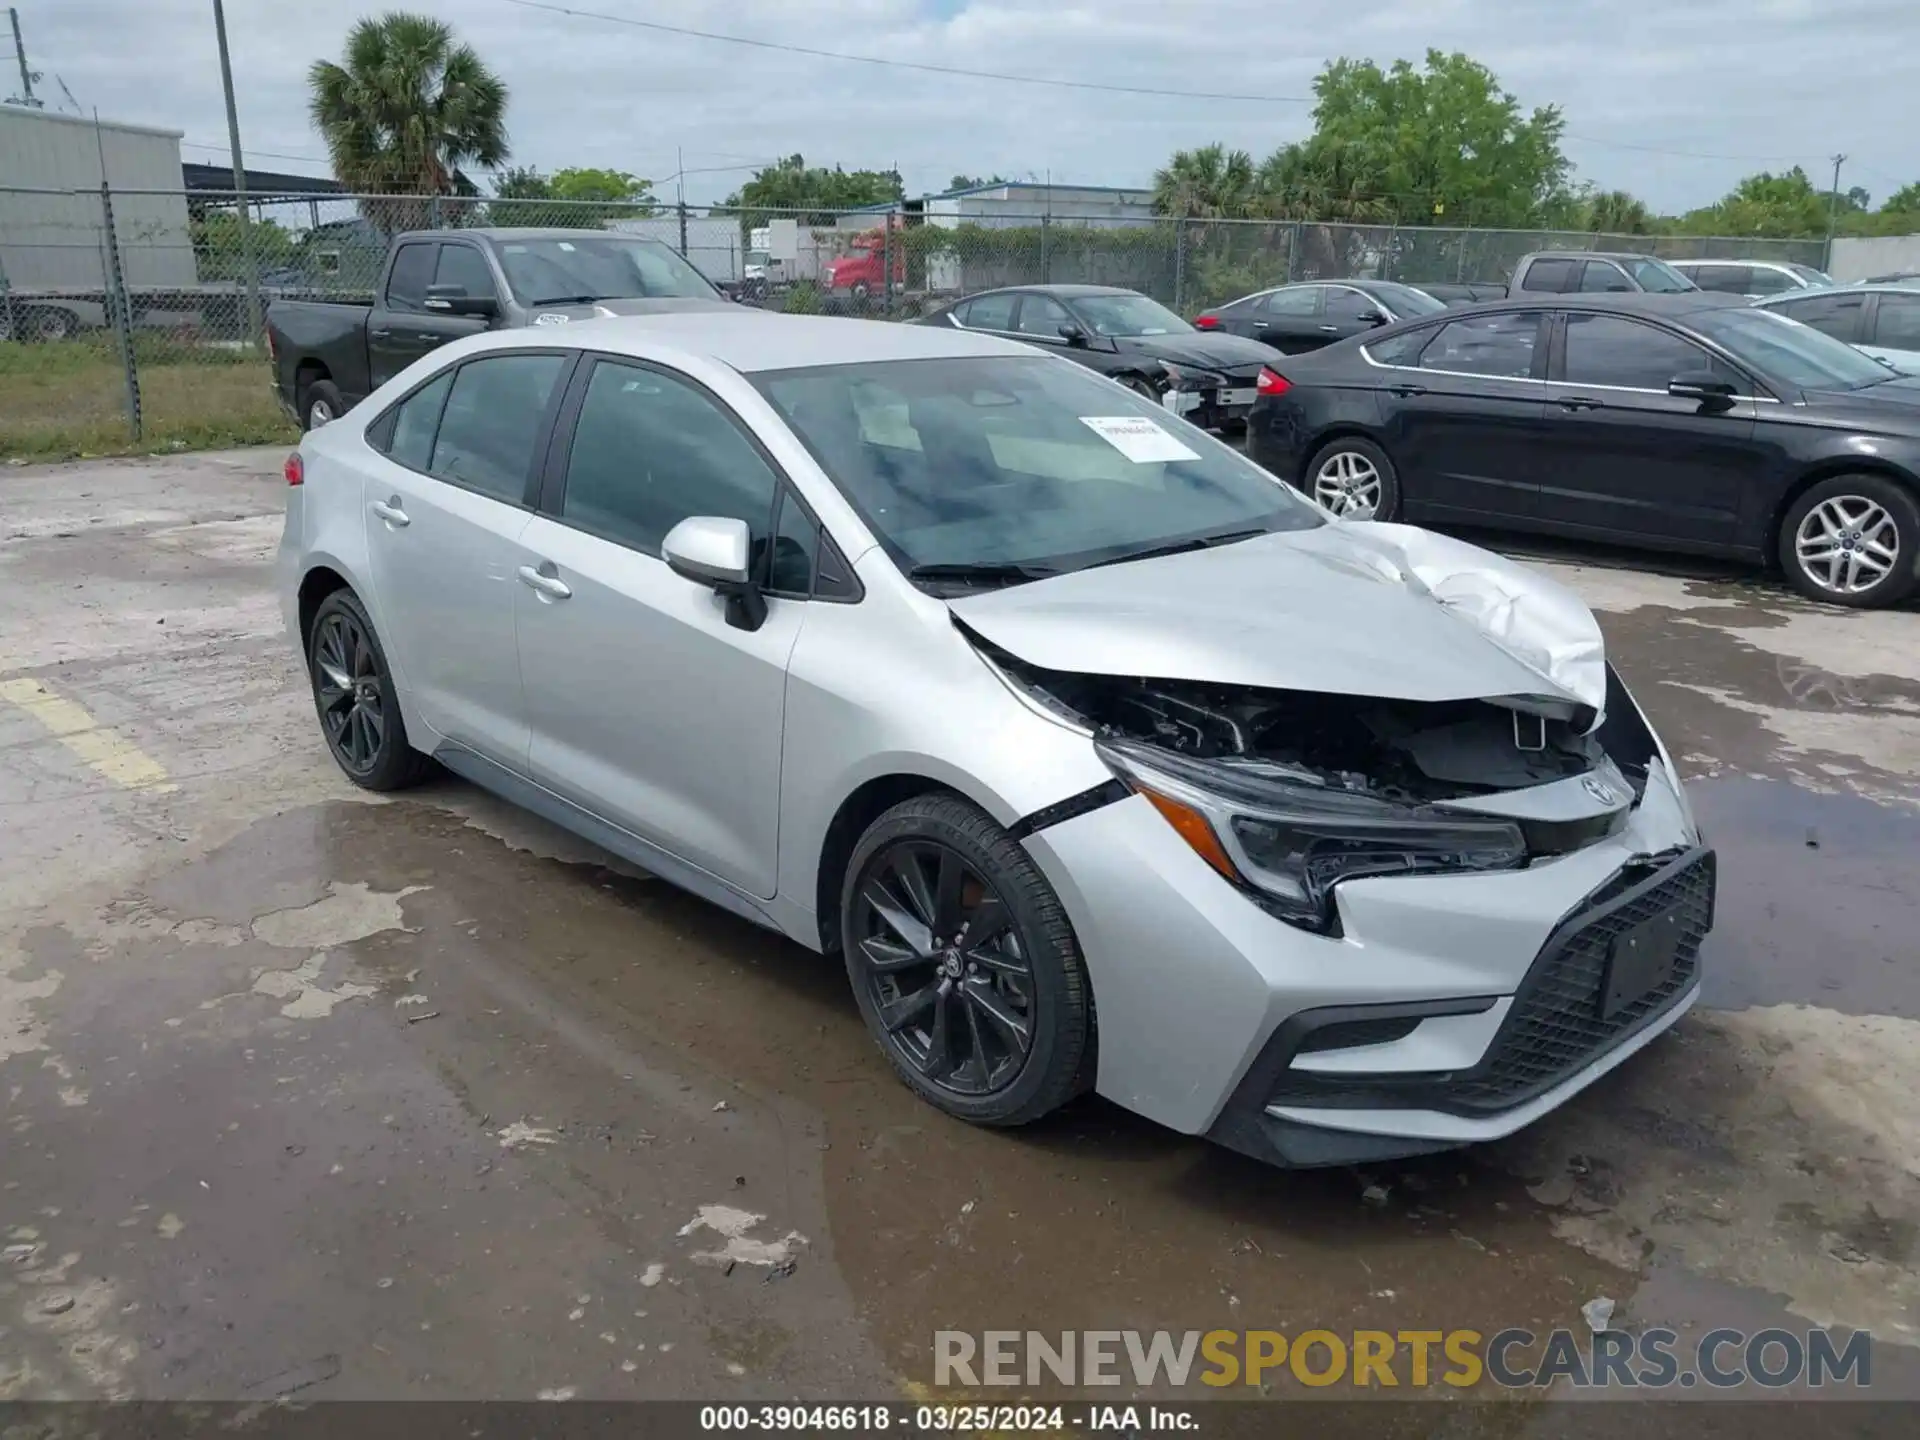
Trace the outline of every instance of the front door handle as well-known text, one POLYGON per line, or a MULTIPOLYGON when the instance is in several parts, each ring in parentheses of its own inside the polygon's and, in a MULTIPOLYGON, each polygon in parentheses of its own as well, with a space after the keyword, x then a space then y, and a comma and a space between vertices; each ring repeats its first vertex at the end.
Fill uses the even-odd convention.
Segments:
POLYGON ((1585 397, 1570 396, 1559 398, 1557 402, 1562 409, 1573 412, 1603 408, 1601 401, 1585 397))
POLYGON ((1428 393, 1427 389, 1423 386, 1408 384, 1401 384, 1388 387, 1391 394, 1403 398, 1422 396, 1428 393))
POLYGON ((560 600, 570 597, 572 592, 570 587, 557 576, 557 569, 552 562, 543 562, 539 568, 528 565, 519 566, 517 573, 518 578, 545 599, 560 600))
POLYGON ((1332 324, 1324 324, 1317 327, 1321 332, 1328 333, 1338 333, 1340 328, 1339 326, 1332 324))
POLYGON ((383 328, 375 328, 368 331, 369 338, 384 341, 390 339, 392 333, 390 329, 383 328))
POLYGON ((412 338, 417 341, 429 344, 437 344, 448 337, 432 332, 417 332, 412 338))
POLYGON ((373 501, 370 506, 371 511, 391 528, 403 528, 410 524, 410 520, 401 507, 399 498, 396 494, 390 501, 373 501))

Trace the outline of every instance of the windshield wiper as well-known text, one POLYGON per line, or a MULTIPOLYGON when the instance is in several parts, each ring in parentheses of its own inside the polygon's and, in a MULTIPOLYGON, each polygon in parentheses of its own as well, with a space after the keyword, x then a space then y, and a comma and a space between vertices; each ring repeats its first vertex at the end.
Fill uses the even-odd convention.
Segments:
POLYGON ((606 298, 617 298, 589 294, 579 295, 545 297, 527 302, 531 306, 586 304, 595 303, 606 298))
POLYGON ((1265 527, 1260 527, 1181 540, 1130 552, 1095 562, 1084 568, 1093 568, 1189 552, 1224 545, 1270 533, 1265 527))
POLYGON ((1011 562, 959 562, 921 564, 910 567, 906 573, 909 581, 946 582, 968 584, 1015 584, 1047 578, 1061 573, 1056 569, 1044 566, 1011 562))

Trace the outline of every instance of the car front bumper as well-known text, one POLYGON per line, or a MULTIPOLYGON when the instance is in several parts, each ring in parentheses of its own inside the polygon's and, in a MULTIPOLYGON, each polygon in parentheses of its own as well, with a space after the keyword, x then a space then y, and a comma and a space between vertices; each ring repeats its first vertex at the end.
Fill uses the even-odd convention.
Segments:
POLYGON ((1668 1028, 1697 997, 1699 947, 1713 917, 1714 855, 1700 845, 1676 783, 1660 764, 1622 831, 1581 850, 1510 872, 1349 880, 1338 889, 1341 935, 1313 935, 1277 920, 1211 870, 1139 795, 1034 833, 1025 842, 1065 903, 1082 944, 1099 1013, 1099 1093, 1160 1122, 1284 1165, 1352 1164, 1499 1138, 1548 1113, 1668 1028), (1617 935, 1670 910, 1683 933, 1671 967, 1658 982, 1603 1015, 1617 935))

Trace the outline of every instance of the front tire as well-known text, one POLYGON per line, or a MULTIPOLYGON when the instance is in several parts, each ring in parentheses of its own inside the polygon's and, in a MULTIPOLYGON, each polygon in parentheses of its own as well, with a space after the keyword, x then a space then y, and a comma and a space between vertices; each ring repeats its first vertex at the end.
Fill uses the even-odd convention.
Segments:
POLYGON ((1341 436, 1319 449, 1307 465, 1300 489, 1343 519, 1392 521, 1400 513, 1401 495, 1396 468, 1386 452, 1372 441, 1358 436, 1341 436))
POLYGON ((1810 487, 1786 512, 1778 539, 1778 555, 1787 579, 1798 591, 1812 599, 1853 608, 1872 608, 1899 604, 1920 585, 1920 501, 1900 483, 1871 472, 1833 476, 1810 487))
POLYGON ((317 608, 308 636, 309 676, 322 733, 337 764, 354 784, 372 791, 395 791, 418 783, 433 771, 433 762, 409 744, 390 670, 366 609, 350 589, 330 593, 317 608))
POLYGON ((949 1115, 981 1125, 1016 1126, 1038 1120, 1091 1086, 1094 1058, 1094 1002, 1077 942, 1059 901, 1026 852, 983 812, 957 795, 931 794, 908 799, 880 816, 857 842, 842 885, 841 916, 846 965, 862 1017, 897 1074, 913 1091, 949 1115))

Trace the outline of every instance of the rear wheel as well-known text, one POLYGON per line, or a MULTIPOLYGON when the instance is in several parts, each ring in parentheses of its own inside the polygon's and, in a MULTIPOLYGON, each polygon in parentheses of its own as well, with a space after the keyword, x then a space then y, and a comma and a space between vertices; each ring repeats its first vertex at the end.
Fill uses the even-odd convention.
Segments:
POLYGON ((314 615, 308 645, 310 679, 323 736, 340 769, 357 785, 373 791, 395 791, 416 784, 432 772, 433 762, 409 744, 390 670, 365 609, 352 591, 341 589, 323 599, 314 615))
POLYGON ((1094 1030, 1091 992, 1075 937, 1055 894, 1022 848, 978 808, 954 795, 931 794, 907 800, 876 819, 855 848, 843 887, 841 909, 846 965, 861 1013, 881 1049, 905 1083, 939 1109, 976 1124, 1011 1126, 1037 1120, 1087 1088, 1092 1079, 1094 1030))
POLYGON ((346 407, 344 400, 337 388, 330 380, 315 380, 308 385, 303 393, 301 419, 302 429, 309 431, 320 428, 345 413, 346 407))
POLYGON ((1330 442, 1314 455, 1306 468, 1304 489, 1319 503, 1342 519, 1390 521, 1398 515, 1401 500, 1397 471, 1386 453, 1376 443, 1358 436, 1342 436, 1330 442))
POLYGON ((1920 579, 1920 503, 1910 491, 1890 478, 1868 472, 1831 477, 1812 486, 1788 510, 1779 533, 1779 557, 1787 579, 1800 592, 1817 600, 1860 609, 1897 604, 1913 593, 1920 579))

